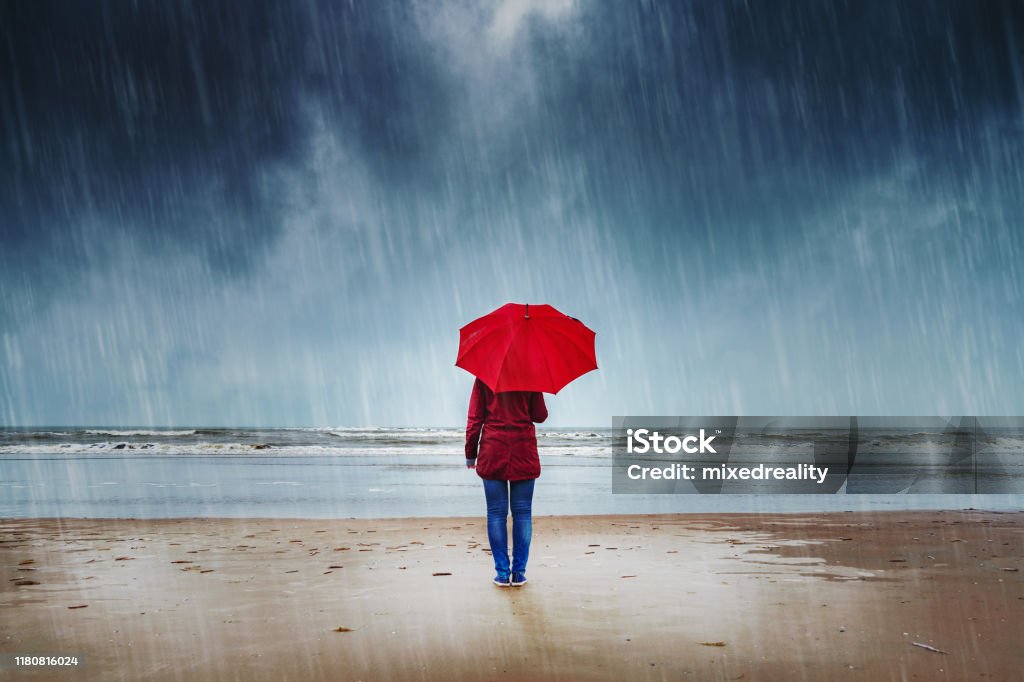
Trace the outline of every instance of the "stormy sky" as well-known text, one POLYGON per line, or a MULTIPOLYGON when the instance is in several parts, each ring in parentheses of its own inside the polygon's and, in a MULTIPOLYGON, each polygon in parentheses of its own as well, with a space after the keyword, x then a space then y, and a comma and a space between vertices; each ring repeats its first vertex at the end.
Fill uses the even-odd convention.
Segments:
POLYGON ((460 325, 509 301, 550 303, 596 330, 600 368, 548 400, 554 425, 604 425, 616 414, 925 415, 1024 414, 1024 6, 1016 2, 575 2, 567 0, 324 2, 0 2, 0 425, 460 425, 473 380, 454 365, 460 325))

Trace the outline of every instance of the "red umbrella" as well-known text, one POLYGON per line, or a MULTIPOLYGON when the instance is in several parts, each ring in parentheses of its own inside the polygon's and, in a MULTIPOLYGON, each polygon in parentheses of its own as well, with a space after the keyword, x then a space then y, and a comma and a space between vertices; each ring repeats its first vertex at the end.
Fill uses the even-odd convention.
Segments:
POLYGON ((597 368, 595 349, 595 333, 578 320, 562 313, 551 306, 508 303, 494 311, 469 323, 460 329, 460 344, 456 365, 477 376, 495 392, 512 391, 541 391, 555 394, 570 382, 582 375, 597 368))

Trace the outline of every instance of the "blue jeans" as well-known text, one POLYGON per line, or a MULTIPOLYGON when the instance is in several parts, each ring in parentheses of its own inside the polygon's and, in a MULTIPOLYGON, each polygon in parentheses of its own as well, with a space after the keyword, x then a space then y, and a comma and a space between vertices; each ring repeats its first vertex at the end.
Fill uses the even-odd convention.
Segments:
POLYGON ((511 481, 483 479, 487 508, 487 523, 488 537, 497 576, 503 579, 509 577, 510 573, 525 573, 527 564, 532 533, 532 502, 535 479, 511 481), (513 521, 513 556, 511 569, 509 565, 508 547, 507 516, 510 509, 513 521))

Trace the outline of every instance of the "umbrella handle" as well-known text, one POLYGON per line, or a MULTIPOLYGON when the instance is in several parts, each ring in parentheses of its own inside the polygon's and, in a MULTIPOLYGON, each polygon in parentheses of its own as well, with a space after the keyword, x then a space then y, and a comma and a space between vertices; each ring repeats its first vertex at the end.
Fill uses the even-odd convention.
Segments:
POLYGON ((529 319, 529 303, 525 304, 525 319, 529 319))

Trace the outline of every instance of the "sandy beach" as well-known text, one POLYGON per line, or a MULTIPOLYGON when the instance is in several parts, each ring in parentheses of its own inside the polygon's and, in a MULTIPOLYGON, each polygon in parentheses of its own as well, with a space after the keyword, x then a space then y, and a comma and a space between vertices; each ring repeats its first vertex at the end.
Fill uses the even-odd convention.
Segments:
POLYGON ((1024 513, 958 512, 853 512, 810 515, 706 515, 537 517, 526 587, 503 589, 489 584, 492 574, 483 519, 294 520, 244 519, 95 520, 21 519, 0 521, 2 644, 8 679, 487 680, 835 680, 1023 680, 1024 656, 1020 636, 1024 615, 1024 513), (77 655, 78 669, 11 669, 11 655, 77 655))

